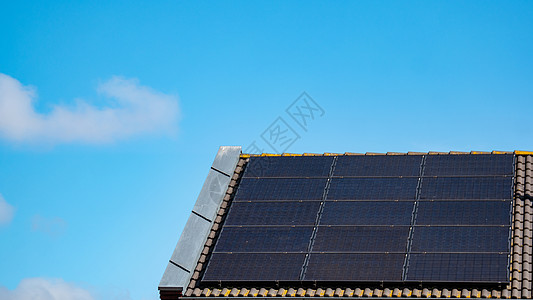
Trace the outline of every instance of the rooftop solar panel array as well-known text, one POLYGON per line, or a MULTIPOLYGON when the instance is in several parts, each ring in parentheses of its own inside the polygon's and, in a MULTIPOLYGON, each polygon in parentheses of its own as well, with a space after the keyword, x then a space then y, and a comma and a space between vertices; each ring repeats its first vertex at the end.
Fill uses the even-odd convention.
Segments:
POLYGON ((440 155, 251 157, 234 198, 202 279, 202 281, 300 281, 325 282, 330 281, 377 282, 464 282, 503 283, 509 280, 510 229, 514 170, 514 155, 440 155))

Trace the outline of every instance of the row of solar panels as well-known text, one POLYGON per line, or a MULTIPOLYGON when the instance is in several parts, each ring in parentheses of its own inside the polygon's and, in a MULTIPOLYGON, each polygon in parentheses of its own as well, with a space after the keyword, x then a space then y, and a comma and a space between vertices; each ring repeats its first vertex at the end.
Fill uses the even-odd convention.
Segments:
MULTIPOLYGON (((234 201, 267 200, 277 201, 282 200, 323 200, 324 192, 328 180, 330 180, 329 189, 326 200, 414 200, 417 195, 418 177, 399 177, 397 178, 293 178, 288 179, 274 178, 243 178, 234 201)), ((513 177, 496 176, 494 177, 430 177, 421 179, 419 195, 419 200, 443 199, 511 199, 512 193, 513 177)))
POLYGON ((503 253, 428 253, 410 254, 409 262, 404 275, 404 267, 406 254, 394 253, 310 253, 306 271, 302 275, 302 267, 306 258, 306 254, 301 253, 213 253, 209 263, 209 267, 202 280, 207 281, 310 281, 353 281, 360 282, 369 281, 388 282, 411 281, 452 282, 503 282, 508 281, 508 255, 503 253))
POLYGON ((332 169, 332 165, 335 159, 335 167, 331 175, 348 177, 353 176, 434 176, 470 176, 491 175, 508 176, 513 175, 513 154, 503 155, 433 155, 425 156, 419 155, 377 156, 341 156, 335 157, 331 156, 259 157, 254 157, 250 162, 243 177, 328 177, 332 169))
MULTIPOLYGON (((417 225, 510 225, 510 218, 509 213, 511 206, 511 200, 499 200, 489 201, 471 200, 469 201, 419 201, 417 208, 417 217, 415 221, 417 225)), ((412 217, 414 206, 414 201, 325 201, 320 220, 320 225, 411 225, 412 217)), ((225 222, 225 226, 250 226, 259 225, 263 226, 280 225, 314 225, 321 205, 320 201, 286 201, 282 202, 262 201, 252 201, 248 202, 234 202, 225 222)))
MULTIPOLYGON (((509 253, 509 228, 505 226, 445 226, 415 227, 410 238, 410 226, 318 226, 311 252, 374 253, 406 253, 408 238, 412 240, 410 253, 418 253, 433 252, 437 253, 458 252, 480 253, 487 252, 509 253)), ((307 252, 313 231, 313 226, 306 226, 290 227, 286 226, 270 227, 228 227, 224 228, 214 251, 231 253, 244 252, 307 252)))

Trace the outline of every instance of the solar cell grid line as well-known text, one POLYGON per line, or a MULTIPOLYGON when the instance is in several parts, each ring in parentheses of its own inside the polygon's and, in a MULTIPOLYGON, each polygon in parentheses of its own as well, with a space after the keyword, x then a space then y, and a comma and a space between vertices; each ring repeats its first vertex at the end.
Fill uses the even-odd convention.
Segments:
POLYGON ((312 251, 315 252, 325 252, 329 253, 334 252, 357 253, 357 252, 370 253, 406 253, 407 239, 409 232, 409 226, 319 226, 312 251))
POLYGON ((272 225, 314 225, 320 205, 320 201, 302 201, 268 202, 250 201, 248 202, 236 202, 232 204, 228 212, 224 225, 226 227, 230 226, 257 225, 267 226, 272 225))
POLYGON ((480 252, 490 252, 507 253, 510 251, 509 246, 509 234, 510 226, 415 226, 413 232, 411 253, 420 252, 480 252))
POLYGON ((480 201, 476 200, 464 201, 455 201, 449 200, 445 201, 434 200, 430 201, 420 201, 418 204, 418 211, 416 225, 506 225, 511 226, 511 221, 510 215, 512 207, 511 200, 480 201))
POLYGON ((201 281, 206 282, 212 281, 216 282, 227 281, 244 281, 248 282, 253 281, 296 281, 299 279, 300 269, 306 254, 294 253, 213 253, 201 281))
POLYGON ((410 225, 414 201, 326 201, 320 222, 320 225, 410 225))
POLYGON ((328 176, 325 188, 324 189, 321 201, 318 214, 317 214, 311 237, 309 241, 307 249, 307 253, 304 259, 304 262, 301 267, 300 271, 299 280, 303 280, 306 274, 308 266, 310 255, 312 251, 314 244, 319 224, 323 213, 325 202, 329 193, 331 185, 331 178, 333 174, 336 167, 338 157, 336 155, 333 159, 328 176))
POLYGON ((307 271, 303 280, 308 281, 354 281, 361 282, 365 281, 394 282, 400 282, 402 279, 402 272, 403 262, 405 254, 393 253, 312 253, 311 252, 307 271))
POLYGON ((233 201, 268 200, 274 201, 285 200, 322 200, 323 192, 327 182, 327 178, 291 178, 287 179, 273 178, 242 178, 233 201))
POLYGON ((406 281, 448 282, 470 282, 493 283, 506 283, 509 281, 508 260, 508 254, 504 253, 487 253, 483 254, 475 253, 424 253, 420 254, 412 254, 409 267, 408 268, 406 281))
POLYGON ((383 177, 390 176, 394 177, 403 176, 418 176, 420 166, 422 159, 422 155, 362 155, 360 156, 339 156, 337 166, 333 175, 335 177, 383 177))
POLYGON ((402 280, 405 280, 408 266, 410 258, 413 239, 413 233, 414 225, 416 225, 416 217, 418 213, 418 204, 420 200, 420 195, 422 180, 422 178, 425 172, 426 158, 428 157, 424 154, 419 170, 415 194, 415 201, 413 207, 410 221, 410 225, 409 232, 407 238, 407 245, 406 254, 404 258, 402 270, 402 280))
POLYGON ((414 200, 416 195, 416 189, 418 178, 414 177, 404 177, 382 178, 377 177, 371 178, 334 178, 331 179, 331 184, 327 199, 328 200, 414 200))
POLYGON ((427 158, 425 176, 457 176, 500 175, 505 175, 512 176, 514 173, 514 154, 500 154, 496 155, 492 154, 477 154, 455 155, 428 155, 427 158))
POLYGON ((288 226, 270 227, 245 226, 241 227, 224 227, 221 232, 213 252, 306 252, 310 237, 313 230, 313 226, 300 227, 288 226))
POLYGON ((475 200, 492 199, 496 200, 505 199, 511 200, 513 195, 513 177, 426 177, 422 179, 421 200, 452 200, 459 199, 468 200, 470 199, 475 200))
POLYGON ((279 177, 277 178, 299 177, 303 178, 308 177, 328 177, 333 158, 332 156, 277 156, 271 157, 268 156, 264 157, 251 157, 246 167, 243 177, 279 177))

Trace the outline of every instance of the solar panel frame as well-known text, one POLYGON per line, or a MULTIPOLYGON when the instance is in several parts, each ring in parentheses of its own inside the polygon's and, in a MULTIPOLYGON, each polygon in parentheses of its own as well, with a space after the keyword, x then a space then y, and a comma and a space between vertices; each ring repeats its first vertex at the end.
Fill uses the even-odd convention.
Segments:
POLYGON ((486 252, 507 253, 510 251, 509 246, 509 226, 416 226, 413 228, 411 253, 422 252, 434 253, 447 252, 486 252))
POLYGON ((332 252, 355 253, 361 252, 364 253, 406 253, 410 226, 319 226, 314 241, 312 252, 332 252))
POLYGON ((271 177, 283 178, 298 177, 302 178, 309 177, 328 177, 334 158, 333 156, 290 156, 272 157, 266 156, 264 157, 250 157, 250 159, 243 175, 243 178, 256 177, 266 178, 271 177))
POLYGON ((277 226, 273 227, 257 226, 241 226, 237 227, 224 227, 221 232, 213 252, 306 252, 310 241, 313 230, 313 226, 298 227, 292 226, 277 226))
POLYGON ((274 201, 297 200, 322 200, 327 181, 327 178, 290 178, 286 179, 276 178, 242 178, 233 201, 248 201, 253 200, 274 201))
POLYGON ((477 253, 420 253, 409 255, 409 263, 406 275, 406 282, 413 281, 421 282, 456 282, 505 283, 509 282, 509 269, 508 267, 509 255, 505 253, 485 253, 481 254, 477 253), (450 278, 455 278, 451 281, 450 278))
POLYGON ((422 179, 420 195, 420 200, 479 200, 488 199, 497 200, 506 199, 511 200, 513 196, 513 177, 500 177, 426 177, 422 179))
POLYGON ((514 173, 514 156, 511 154, 500 154, 496 155, 490 154, 478 154, 474 155, 427 155, 424 170, 424 176, 469 176, 492 175, 499 176, 503 175, 512 176, 514 173))
POLYGON ((310 281, 354 281, 358 282, 379 281, 398 282, 402 281, 403 266, 405 254, 394 253, 310 253, 309 262, 303 280, 310 281))
POLYGON ((414 207, 414 201, 325 201, 324 208, 320 220, 320 225, 410 225, 414 207))
POLYGON ((298 281, 300 276, 301 270, 305 257, 305 253, 213 253, 209 261, 201 281, 207 282, 212 281, 216 282, 225 281, 230 281, 234 282, 241 281, 247 282, 258 281, 264 282, 265 281, 298 281))
POLYGON ((480 201, 475 200, 463 201, 454 201, 450 200, 444 201, 436 200, 434 201, 419 201, 418 206, 416 220, 416 225, 506 225, 511 226, 511 213, 510 215, 512 200, 480 201))
POLYGON ((229 209, 225 222, 225 226, 261 225, 267 226, 270 225, 314 225, 320 208, 320 201, 299 201, 271 202, 248 201, 250 202, 234 202, 229 209))
POLYGON ((332 178, 328 193, 326 200, 415 200, 416 196, 416 189, 418 181, 418 178, 414 177, 399 177, 385 178, 381 177, 353 178, 346 177, 342 178, 332 178))
POLYGON ((339 156, 337 160, 333 176, 336 177, 385 177, 390 176, 394 177, 403 176, 419 176, 423 155, 370 155, 360 156, 356 155, 354 156, 339 156))

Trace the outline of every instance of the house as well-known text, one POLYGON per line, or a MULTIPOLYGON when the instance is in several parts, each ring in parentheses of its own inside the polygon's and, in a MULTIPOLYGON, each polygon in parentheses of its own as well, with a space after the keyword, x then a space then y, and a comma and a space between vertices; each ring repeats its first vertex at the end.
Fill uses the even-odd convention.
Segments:
POLYGON ((533 189, 533 153, 520 151, 510 152, 451 152, 364 154, 346 153, 262 155, 241 154, 241 147, 220 147, 198 198, 160 282, 159 289, 161 299, 262 298, 308 298, 331 297, 354 298, 531 298, 533 217, 531 196, 533 189))

